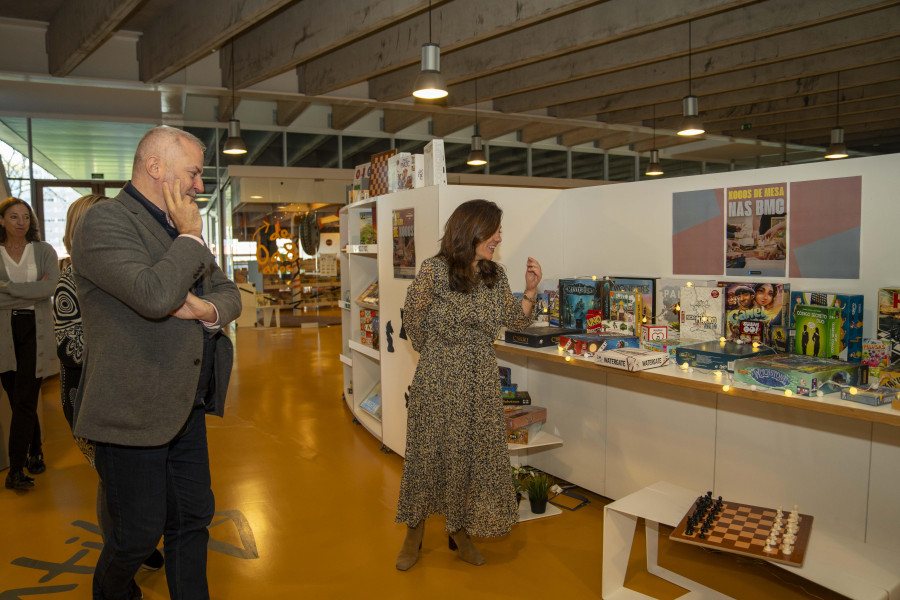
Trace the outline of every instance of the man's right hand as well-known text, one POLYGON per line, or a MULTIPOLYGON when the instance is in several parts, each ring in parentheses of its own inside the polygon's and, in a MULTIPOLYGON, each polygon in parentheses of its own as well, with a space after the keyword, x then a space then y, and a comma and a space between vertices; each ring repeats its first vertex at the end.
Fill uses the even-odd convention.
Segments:
POLYGON ((192 197, 188 195, 182 195, 181 180, 176 180, 173 189, 168 182, 163 182, 163 196, 169 213, 169 217, 179 233, 201 237, 202 231, 202 221, 198 206, 192 197))

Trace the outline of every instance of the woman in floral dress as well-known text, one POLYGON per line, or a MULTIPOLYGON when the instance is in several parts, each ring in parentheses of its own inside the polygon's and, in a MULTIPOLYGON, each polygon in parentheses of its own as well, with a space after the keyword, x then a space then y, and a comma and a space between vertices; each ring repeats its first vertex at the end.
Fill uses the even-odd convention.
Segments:
POLYGON ((409 394, 406 450, 396 522, 408 524, 407 535, 395 566, 406 571, 417 561, 427 516, 438 514, 445 515, 451 550, 458 548, 461 559, 477 566, 485 561, 467 536, 492 537, 507 534, 519 516, 511 477, 497 363, 493 345, 501 326, 521 330, 533 321, 537 288, 542 276, 540 264, 529 256, 526 267, 525 290, 521 301, 511 292, 504 268, 492 260, 500 240, 501 208, 487 200, 472 200, 459 206, 446 223, 439 254, 424 261, 407 294, 402 318, 406 334, 420 356, 409 394))

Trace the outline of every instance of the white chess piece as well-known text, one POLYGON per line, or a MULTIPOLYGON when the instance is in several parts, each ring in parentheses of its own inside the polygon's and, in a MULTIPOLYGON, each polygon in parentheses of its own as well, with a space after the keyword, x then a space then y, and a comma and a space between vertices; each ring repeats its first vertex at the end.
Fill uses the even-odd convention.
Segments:
POLYGON ((789 556, 792 552, 793 546, 789 544, 786 544, 782 546, 782 552, 785 556, 789 556))

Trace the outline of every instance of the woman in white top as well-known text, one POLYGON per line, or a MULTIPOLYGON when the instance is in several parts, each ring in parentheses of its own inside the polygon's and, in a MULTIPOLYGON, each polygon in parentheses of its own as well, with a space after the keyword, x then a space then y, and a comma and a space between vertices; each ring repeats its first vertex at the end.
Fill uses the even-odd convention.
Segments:
POLYGON ((36 218, 30 206, 21 199, 10 197, 0 203, 0 381, 9 398, 12 411, 9 439, 10 468, 4 483, 7 489, 24 489, 34 486, 34 480, 23 472, 26 467, 31 474, 41 474, 46 468, 41 447, 41 434, 37 416, 37 402, 42 378, 55 372, 56 356, 50 301, 59 277, 56 252, 51 245, 41 242, 36 218))

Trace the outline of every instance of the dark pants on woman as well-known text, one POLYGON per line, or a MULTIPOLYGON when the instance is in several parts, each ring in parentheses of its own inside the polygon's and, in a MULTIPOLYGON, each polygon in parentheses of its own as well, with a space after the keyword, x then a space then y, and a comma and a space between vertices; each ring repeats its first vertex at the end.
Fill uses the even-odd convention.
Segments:
POLYGON ((11 325, 17 367, 16 371, 8 371, 0 374, 0 381, 9 398, 12 412, 8 453, 11 471, 22 470, 25 466, 27 456, 41 453, 41 433, 37 413, 37 406, 41 384, 41 378, 35 378, 36 364, 36 337, 35 316, 33 311, 12 310, 11 325))
POLYGON ((106 502, 112 525, 107 534, 93 577, 93 600, 130 600, 134 591, 134 575, 156 546, 164 533, 165 568, 170 597, 174 600, 204 600, 209 598, 206 575, 208 528, 214 514, 214 497, 212 493, 204 410, 200 407, 193 409, 181 433, 165 446, 137 447, 95 443, 95 459, 97 470, 106 489, 106 502))

